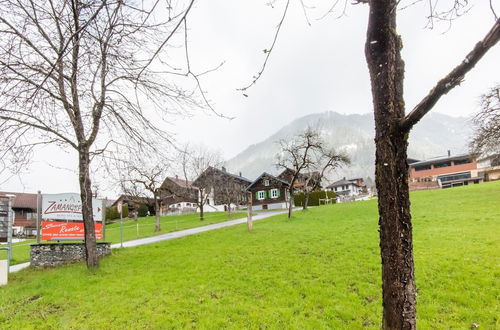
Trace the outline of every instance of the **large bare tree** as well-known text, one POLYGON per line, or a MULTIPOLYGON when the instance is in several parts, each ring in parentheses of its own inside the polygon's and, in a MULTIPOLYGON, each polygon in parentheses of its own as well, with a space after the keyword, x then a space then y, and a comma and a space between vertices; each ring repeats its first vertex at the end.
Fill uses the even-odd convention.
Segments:
MULTIPOLYGON (((399 0, 355 0, 354 3, 369 4, 369 15, 365 49, 365 54, 370 74, 375 123, 376 160, 375 164, 379 217, 380 246, 382 267, 383 318, 382 325, 383 329, 416 329, 416 290, 414 272, 412 229, 408 183, 407 147, 410 131, 433 107, 441 97, 460 84, 466 75, 498 41, 500 37, 500 21, 493 9, 493 1, 490 2, 494 18, 493 26, 456 67, 434 85, 427 95, 407 113, 403 94, 404 80, 404 63, 400 53, 403 46, 402 39, 397 30, 396 19, 398 11, 404 7, 399 0)), ((437 5, 438 1, 428 0, 431 26, 435 20, 443 19, 450 22, 469 10, 470 3, 466 0, 453 0, 448 2, 449 8, 444 10, 437 5)), ((272 43, 265 51, 265 58, 262 66, 249 85, 241 89, 243 92, 255 84, 265 69, 284 21, 290 2, 287 0, 272 43)), ((349 1, 341 1, 344 11, 349 1)), ((333 1, 334 8, 340 1, 333 1)), ((407 7, 420 1, 412 1, 407 7)), ((301 2, 305 11, 309 8, 301 2)))
POLYGON ((474 131, 473 139, 470 144, 472 152, 483 155, 488 155, 500 154, 500 85, 497 85, 481 96, 481 110, 473 117, 474 131))
POLYGON ((169 111, 181 112, 200 105, 195 100, 195 90, 201 91, 197 76, 191 72, 187 55, 187 18, 194 0, 184 2, 174 5, 169 1, 138 2, 126 0, 63 0, 59 1, 5 0, 0 2, 0 98, 1 139, 10 144, 8 150, 24 153, 41 144, 54 144, 75 150, 78 155, 78 172, 85 230, 85 243, 88 268, 98 265, 91 200, 92 195, 89 169, 92 157, 101 153, 113 143, 122 142, 126 150, 153 146, 152 141, 164 140, 166 135, 156 125, 169 111), (179 56, 166 57, 173 49, 178 53, 181 47, 186 48, 179 60, 166 67, 166 61, 179 56), (183 77, 191 77, 188 83, 180 82, 183 77))
POLYGON ((123 193, 130 196, 135 197, 139 200, 143 200, 152 197, 154 202, 155 218, 155 232, 161 231, 160 212, 160 188, 166 176, 167 172, 171 167, 171 161, 161 156, 140 157, 137 155, 130 155, 129 159, 121 160, 117 160, 117 164, 116 169, 119 173, 120 183, 123 193))
MULTIPOLYGON (((217 168, 221 166, 223 162, 219 152, 211 150, 207 147, 202 145, 194 146, 186 143, 179 152, 178 158, 179 162, 180 170, 185 181, 185 186, 188 187, 208 169, 212 167, 217 168)), ((211 193, 211 187, 213 187, 215 178, 211 177, 207 177, 202 181, 196 186, 197 192, 196 204, 200 214, 200 221, 204 221, 204 208, 211 193)), ((191 194, 190 190, 186 190, 187 196, 179 196, 181 197, 190 198, 191 194)))
POLYGON ((288 206, 288 217, 290 218, 292 214, 293 205, 292 201, 295 188, 295 184, 299 178, 303 178, 304 184, 304 209, 307 208, 308 197, 310 192, 319 185, 323 177, 330 170, 349 162, 349 158, 345 155, 327 147, 326 142, 321 136, 319 130, 309 127, 290 139, 284 139, 279 141, 280 147, 280 151, 277 156, 277 167, 290 171, 290 176, 289 180, 290 186, 289 190, 290 194, 290 202, 288 206), (309 170, 309 174, 304 172, 309 170))

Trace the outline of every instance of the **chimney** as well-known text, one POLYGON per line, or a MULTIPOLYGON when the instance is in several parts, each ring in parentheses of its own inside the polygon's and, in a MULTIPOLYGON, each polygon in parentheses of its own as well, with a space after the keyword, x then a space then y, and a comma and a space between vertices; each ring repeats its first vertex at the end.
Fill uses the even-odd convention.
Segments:
POLYGON ((239 176, 242 177, 242 172, 239 172, 239 176))
POLYGON ((222 168, 221 168, 223 172, 226 172, 226 169, 223 165, 222 168))
POLYGON ((448 151, 448 157, 452 156, 451 155, 451 151, 449 149, 448 151))

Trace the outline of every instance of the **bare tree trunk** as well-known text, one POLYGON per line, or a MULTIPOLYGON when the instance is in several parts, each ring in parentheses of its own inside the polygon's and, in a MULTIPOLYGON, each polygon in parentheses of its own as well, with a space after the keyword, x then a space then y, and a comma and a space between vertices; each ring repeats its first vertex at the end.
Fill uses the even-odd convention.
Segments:
POLYGON ((159 201, 157 193, 154 193, 155 205, 155 232, 157 232, 161 231, 161 227, 159 209, 159 201))
POLYGON ((383 329, 416 329, 416 294, 412 240, 412 230, 408 184, 407 145, 408 134, 400 128, 399 122, 405 115, 403 92, 404 64, 400 56, 402 44, 399 36, 396 31, 396 0, 388 1, 370 1, 370 15, 365 49, 367 61, 370 71, 376 128, 376 185, 378 192, 378 201, 382 271, 383 311, 383 329))
POLYGON ((304 193, 303 210, 306 210, 308 207, 309 195, 309 191, 307 191, 307 187, 304 193))
POLYGON ((288 218, 291 218, 292 213, 293 197, 293 189, 291 189, 289 190, 290 194, 288 210, 288 218))
POLYGON ((82 205, 82 212, 84 223, 85 239, 86 261, 88 268, 93 268, 98 266, 98 259, 96 241, 94 220, 93 218, 92 201, 91 182, 89 172, 90 161, 87 147, 80 147, 79 151, 79 178, 80 190, 82 205))
POLYGON ((200 188, 199 195, 200 201, 199 205, 200 211, 200 221, 203 221, 204 219, 204 201, 206 200, 204 194, 204 188, 200 188))

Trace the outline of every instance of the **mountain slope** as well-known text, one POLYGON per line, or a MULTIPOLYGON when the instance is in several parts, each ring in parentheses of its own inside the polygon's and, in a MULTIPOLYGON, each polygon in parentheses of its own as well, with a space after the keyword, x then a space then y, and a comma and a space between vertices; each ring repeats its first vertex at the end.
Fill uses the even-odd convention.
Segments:
MULTIPOLYGON (((329 144, 339 150, 344 150, 351 158, 352 164, 346 168, 340 169, 332 175, 332 179, 343 177, 374 177, 375 146, 373 141, 374 135, 374 122, 372 114, 362 114, 345 115, 334 112, 325 112, 301 117, 284 126, 271 136, 256 144, 251 145, 242 152, 227 162, 226 167, 234 173, 242 172, 245 177, 255 178, 264 171, 275 173, 279 172, 274 165, 276 161, 276 155, 279 151, 278 141, 282 139, 289 139, 309 126, 319 129, 322 135, 329 144)), ((409 150, 409 157, 419 159, 426 159, 446 154, 448 149, 454 154, 465 152, 467 139, 471 132, 465 117, 453 117, 437 113, 429 113, 413 130, 410 135, 409 150)))

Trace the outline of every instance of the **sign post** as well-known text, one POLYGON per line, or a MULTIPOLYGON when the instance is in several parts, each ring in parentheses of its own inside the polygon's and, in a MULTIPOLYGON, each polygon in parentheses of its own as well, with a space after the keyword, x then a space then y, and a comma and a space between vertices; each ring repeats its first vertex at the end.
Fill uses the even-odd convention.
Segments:
POLYGON ((12 209, 12 205, 13 199, 15 195, 10 194, 6 196, 9 197, 8 208, 9 215, 8 218, 8 260, 7 262, 9 268, 12 257, 12 228, 14 217, 14 213, 12 209))
POLYGON ((37 197, 37 211, 36 216, 37 214, 36 223, 36 240, 37 244, 40 244, 41 237, 40 236, 41 216, 42 204, 42 199, 41 192, 39 189, 37 197))
POLYGON ((123 226, 122 209, 122 205, 123 205, 121 201, 117 203, 117 209, 120 215, 120 245, 123 249, 123 226))
POLYGON ((13 219, 12 204, 12 198, 15 195, 8 195, 6 196, 0 196, 0 242, 7 242, 7 247, 0 247, 0 250, 5 250, 7 254, 7 259, 0 260, 0 286, 8 284, 8 277, 10 261, 12 253, 12 223, 13 219))

